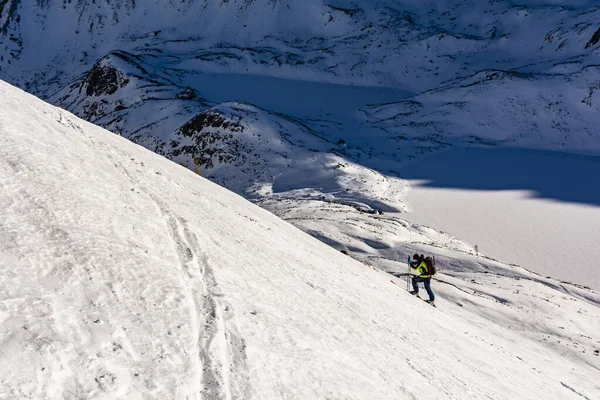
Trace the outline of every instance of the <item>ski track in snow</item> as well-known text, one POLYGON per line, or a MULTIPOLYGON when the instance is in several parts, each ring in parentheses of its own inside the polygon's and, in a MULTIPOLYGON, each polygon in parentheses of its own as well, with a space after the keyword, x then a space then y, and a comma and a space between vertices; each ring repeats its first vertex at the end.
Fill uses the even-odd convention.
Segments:
POLYGON ((197 358, 201 364, 197 375, 201 378, 203 398, 210 399, 239 399, 248 398, 247 381, 245 361, 245 346, 243 340, 237 333, 236 328, 232 321, 234 314, 231 306, 221 299, 222 295, 213 275, 207 256, 202 253, 197 242, 197 238, 189 229, 185 220, 174 216, 166 207, 156 200, 161 212, 165 215, 177 254, 180 260, 183 272, 187 277, 188 289, 196 315, 192 316, 192 323, 198 327, 197 358))
POLYGON ((576 394, 582 398, 586 400, 592 400, 587 396, 583 394, 582 394, 567 384, 563 382, 561 382, 562 385, 576 394))
MULTIPOLYGON (((197 343, 193 346, 195 353, 188 362, 197 382, 190 382, 188 387, 195 389, 189 396, 200 393, 202 398, 210 400, 226 399, 231 400, 251 398, 247 371, 244 339, 239 334, 233 321, 235 316, 232 307, 225 301, 216 281, 207 255, 203 253, 196 236, 185 219, 178 216, 148 188, 143 186, 130 174, 129 169, 117 160, 127 160, 125 153, 109 157, 130 182, 149 197, 155 204, 159 212, 163 217, 172 241, 174 250, 181 266, 182 283, 187 289, 186 295, 192 311, 190 317, 197 343)), ((108 148, 99 142, 94 141, 95 146, 102 148, 108 154, 117 154, 117 150, 108 148)))

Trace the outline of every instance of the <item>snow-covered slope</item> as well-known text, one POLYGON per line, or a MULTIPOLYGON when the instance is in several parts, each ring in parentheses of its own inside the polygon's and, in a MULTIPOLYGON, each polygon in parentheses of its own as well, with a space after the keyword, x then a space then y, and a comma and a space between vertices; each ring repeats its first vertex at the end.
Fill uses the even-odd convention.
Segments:
POLYGON ((454 142, 486 144, 492 146, 502 146, 549 149, 600 154, 600 134, 596 128, 600 121, 598 90, 600 86, 600 76, 597 64, 571 74, 539 74, 492 70, 481 72, 471 77, 449 82, 435 89, 403 101, 367 108, 365 114, 368 121, 393 134, 402 135, 406 137, 430 139, 436 137, 448 147, 454 142))
POLYGON ((442 82, 490 68, 502 69, 545 70, 556 64, 576 68, 598 60, 596 31, 598 10, 593 1, 555 1, 523 0, 517 5, 512 1, 454 1, 338 0, 334 1, 312 0, 301 1, 289 0, 198 0, 175 2, 170 0, 134 1, 79 0, 75 2, 47 1, 31 3, 10 0, 0 3, 0 44, 4 50, 0 65, 3 78, 43 95, 56 84, 65 84, 111 51, 122 50, 149 57, 158 65, 175 70, 233 72, 376 85, 392 85, 419 91, 434 88, 442 82))
MULTIPOLYGON (((439 295, 438 310, 405 293, 402 280, 347 257, 238 196, 157 155, 38 100, 6 84, 0 83, 0 285, 3 289, 0 295, 0 396, 7 398, 424 398, 598 398, 600 296, 596 292, 536 276, 524 270, 447 249, 438 252, 443 273, 433 285, 439 295)), ((430 229, 410 227, 397 219, 372 215, 374 223, 386 225, 390 256, 400 260, 422 246, 405 242, 407 233, 432 238, 444 236, 430 229)), ((377 265, 393 272, 405 268, 400 264, 377 265)))
POLYGON ((341 202, 357 204, 362 207, 395 209, 402 206, 398 195, 403 184, 397 179, 385 176, 379 169, 395 159, 384 143, 363 144, 365 132, 358 115, 352 113, 369 100, 390 100, 407 94, 398 90, 383 91, 319 83, 311 84, 267 78, 259 79, 247 76, 209 74, 191 79, 211 94, 211 100, 207 100, 189 86, 178 86, 165 74, 151 70, 150 66, 131 54, 116 51, 101 60, 87 74, 52 96, 54 102, 94 123, 102 126, 175 161, 232 190, 251 198, 269 196, 285 192, 288 197, 327 196, 341 202), (361 154, 378 162, 374 163, 360 162, 361 154), (229 80, 231 87, 220 94, 222 86, 229 80), (324 91, 330 94, 317 101, 324 91), (238 101, 225 101, 227 96, 238 101), (372 177, 385 184, 374 183, 372 177))
MULTIPOLYGON (((600 289, 598 269, 582 274, 579 268, 597 257, 598 193, 595 183, 599 150, 597 95, 600 32, 597 28, 599 9, 594 1, 511 1, 271 0, 114 1, 96 0, 23 2, 19 0, 0 1, 0 77, 173 160, 250 199, 326 243, 376 267, 398 272, 404 269, 395 261, 414 251, 453 255, 445 267, 457 267, 457 279, 483 281, 486 293, 494 282, 479 278, 482 259, 473 255, 477 244, 481 253, 540 273, 600 289), (554 173, 550 178, 534 164, 536 157, 503 157, 490 175, 488 159, 464 171, 468 163, 442 162, 446 156, 498 149, 498 154, 512 154, 506 147, 592 153, 588 158, 553 152, 538 153, 554 173)), ((509 283, 501 297, 517 305, 523 298, 510 297, 520 289, 509 283)), ((556 294, 536 284, 531 288, 550 299, 556 294)), ((540 280, 553 287, 563 287, 551 279, 540 280)), ((524 272, 526 279, 541 279, 524 272)))

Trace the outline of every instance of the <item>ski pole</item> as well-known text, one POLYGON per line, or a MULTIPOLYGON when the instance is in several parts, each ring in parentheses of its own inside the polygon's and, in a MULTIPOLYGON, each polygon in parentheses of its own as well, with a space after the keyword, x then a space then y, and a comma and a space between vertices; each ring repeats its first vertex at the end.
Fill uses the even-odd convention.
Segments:
POLYGON ((407 278, 407 291, 411 292, 410 291, 410 281, 409 283, 410 277, 410 255, 408 258, 407 265, 408 263, 407 278))

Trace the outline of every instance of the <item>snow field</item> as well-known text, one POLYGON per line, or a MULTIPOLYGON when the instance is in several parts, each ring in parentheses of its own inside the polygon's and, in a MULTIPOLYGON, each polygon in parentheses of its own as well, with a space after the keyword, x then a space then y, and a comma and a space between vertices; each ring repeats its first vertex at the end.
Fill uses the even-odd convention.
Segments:
POLYGON ((600 172, 600 158, 567 153, 517 149, 476 148, 457 148, 424 157, 400 169, 411 185, 405 200, 410 211, 405 218, 413 223, 426 225, 449 233, 466 241, 472 249, 477 245, 479 252, 507 263, 518 264, 541 275, 600 289, 600 270, 589 261, 600 258, 600 251, 596 243, 600 242, 600 190, 589 180, 600 172))
MULTIPOLYGON (((448 307, 443 284, 438 284, 441 310, 434 309, 391 284, 389 275, 355 261, 239 197, 162 158, 2 83, 0 115, 1 227, 0 267, 2 284, 0 354, 4 367, 0 375, 2 397, 171 398, 482 398, 580 398, 580 392, 592 399, 599 390, 594 378, 598 362, 592 355, 586 363, 518 333, 484 323, 474 324, 458 314, 465 306, 448 307)), ((586 308, 581 307, 582 295, 574 289, 575 294, 565 298, 587 313, 597 313, 598 295, 590 293, 586 308)), ((598 319, 569 314, 575 325, 590 337, 598 319)), ((469 298, 483 317, 489 303, 469 298)))

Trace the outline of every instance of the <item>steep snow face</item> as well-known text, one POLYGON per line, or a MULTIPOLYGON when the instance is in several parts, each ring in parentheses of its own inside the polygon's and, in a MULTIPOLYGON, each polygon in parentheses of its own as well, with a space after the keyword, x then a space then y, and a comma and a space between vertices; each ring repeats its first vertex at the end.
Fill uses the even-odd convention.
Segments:
MULTIPOLYGON (((536 148, 599 154, 598 113, 598 9, 592 1, 463 1, 304 1, 272 0, 188 1, 39 1, 32 4, 14 0, 0 2, 0 76, 48 99, 54 103, 173 160, 263 205, 297 199, 300 213, 309 200, 325 211, 334 203, 366 215, 412 210, 414 217, 403 217, 460 236, 472 252, 476 243, 486 255, 521 264, 538 272, 600 288, 597 278, 566 269, 551 260, 563 258, 565 253, 576 255, 574 266, 584 262, 593 251, 597 219, 587 210, 600 204, 585 184, 569 182, 562 192, 587 194, 569 198, 529 180, 467 183, 451 189, 474 190, 468 200, 459 193, 460 202, 438 195, 436 188, 454 185, 462 164, 442 166, 451 178, 422 184, 418 178, 438 172, 404 166, 405 161, 426 162, 420 158, 434 152, 474 146, 536 148), (467 210, 487 210, 510 193, 489 196, 488 188, 507 191, 517 190, 546 199, 575 202, 570 205, 531 200, 523 209, 518 199, 505 218, 533 225, 531 229, 511 229, 515 234, 500 237, 494 218, 479 226, 467 210), (540 230, 555 234, 542 244, 536 236, 540 230), (571 221, 577 221, 576 233, 563 240, 562 233, 571 231, 571 221), (524 213, 533 203, 540 213, 524 213), (379 87, 357 88, 359 84, 379 87), (467 204, 466 212, 456 212, 467 204)), ((341 224, 335 239, 319 233, 329 227, 312 228, 313 234, 340 249, 354 241, 353 230, 341 224)), ((577 176, 591 173, 583 167, 569 172, 577 176)))
MULTIPOLYGON (((401 279, 390 284, 390 275, 345 256, 245 200, 152 153, 0 82, 0 257, 0 345, 2 361, 0 394, 4 397, 169 398, 417 398, 594 398, 600 395, 597 379, 600 323, 598 293, 536 276, 517 268, 447 250, 439 251, 439 261, 446 271, 434 284, 439 296, 439 310, 405 293, 401 279)), ((440 234, 386 217, 368 216, 373 222, 387 227, 389 243, 401 244, 408 232, 435 239, 440 234)), ((421 250, 420 245, 407 244, 389 249, 406 253, 421 250)), ((403 269, 403 265, 388 265, 389 271, 403 269)))

